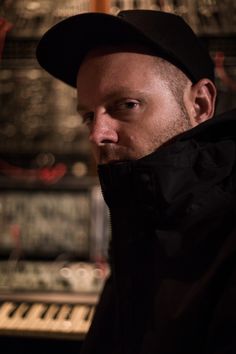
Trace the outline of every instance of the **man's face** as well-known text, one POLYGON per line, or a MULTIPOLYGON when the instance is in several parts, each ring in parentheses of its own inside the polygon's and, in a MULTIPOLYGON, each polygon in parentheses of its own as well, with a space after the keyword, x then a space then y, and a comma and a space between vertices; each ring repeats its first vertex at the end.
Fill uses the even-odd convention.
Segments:
POLYGON ((98 49, 89 53, 83 61, 77 76, 78 98, 78 110, 89 130, 89 137, 96 162, 102 164, 118 161, 138 159, 153 152, 161 145, 174 136, 190 128, 190 122, 186 118, 186 114, 177 102, 166 81, 162 79, 158 73, 158 67, 151 55, 132 52, 117 52, 98 49))

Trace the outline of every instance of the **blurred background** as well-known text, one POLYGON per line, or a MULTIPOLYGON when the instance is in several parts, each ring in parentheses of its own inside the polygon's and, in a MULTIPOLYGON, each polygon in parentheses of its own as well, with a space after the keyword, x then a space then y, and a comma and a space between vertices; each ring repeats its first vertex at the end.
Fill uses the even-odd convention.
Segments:
POLYGON ((54 24, 68 16, 89 11, 97 11, 115 14, 122 9, 154 9, 175 13, 183 17, 191 26, 208 49, 215 63, 216 83, 218 90, 218 113, 236 107, 236 2, 232 0, 96 0, 0 0, 0 343, 9 347, 4 353, 27 353, 56 348, 58 353, 69 349, 71 353, 77 352, 89 326, 97 300, 109 270, 107 264, 107 250, 110 234, 109 214, 102 199, 94 165, 88 144, 86 130, 79 123, 76 111, 76 93, 74 89, 55 79, 41 69, 35 60, 35 48, 42 34, 54 24))

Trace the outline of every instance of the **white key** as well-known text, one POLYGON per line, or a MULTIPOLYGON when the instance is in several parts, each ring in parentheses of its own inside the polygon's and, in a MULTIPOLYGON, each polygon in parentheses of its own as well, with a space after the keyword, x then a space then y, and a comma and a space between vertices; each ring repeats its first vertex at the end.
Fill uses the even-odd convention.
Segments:
POLYGON ((18 307, 14 313, 12 317, 8 317, 8 318, 5 323, 5 328, 7 329, 11 329, 16 330, 21 322, 23 317, 22 317, 25 311, 27 310, 28 306, 26 303, 21 303, 18 307))
POLYGON ((89 310, 89 306, 86 306, 76 305, 72 313, 71 318, 71 330, 69 331, 74 332, 81 333, 81 324, 84 320, 89 310))
POLYGON ((16 305, 14 303, 10 302, 6 302, 1 306, 0 311, 0 329, 4 329, 5 327, 4 323, 9 319, 9 316, 8 316, 10 312, 14 309, 16 305))
POLYGON ((63 331, 65 330, 63 329, 68 327, 68 321, 66 318, 69 313, 71 308, 67 305, 65 304, 64 306, 63 304, 59 312, 57 317, 52 324, 52 326, 51 330, 54 331, 63 331))
POLYGON ((46 307, 47 306, 41 303, 35 303, 37 304, 32 305, 25 317, 22 320, 22 321, 19 326, 19 329, 26 330, 28 330, 37 329, 37 324, 40 319, 41 314, 42 314, 46 307))
POLYGON ((54 323, 55 319, 53 318, 54 316, 57 312, 59 307, 59 305, 52 304, 48 309, 44 318, 41 318, 41 319, 37 321, 38 328, 37 329, 41 331, 51 331, 54 323))
POLYGON ((87 333, 89 329, 94 315, 95 309, 95 307, 91 307, 90 309, 90 313, 88 315, 87 319, 85 319, 81 322, 80 329, 82 333, 87 333))

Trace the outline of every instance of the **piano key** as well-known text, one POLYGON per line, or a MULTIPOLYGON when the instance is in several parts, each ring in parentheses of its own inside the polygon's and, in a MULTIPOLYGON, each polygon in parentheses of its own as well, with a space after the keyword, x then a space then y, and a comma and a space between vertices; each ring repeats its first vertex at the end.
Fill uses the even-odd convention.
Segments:
POLYGON ((28 308, 29 305, 25 303, 20 303, 15 310, 12 315, 7 316, 6 320, 4 322, 4 328, 6 329, 10 328, 13 329, 17 329, 17 328, 19 324, 22 320, 25 312, 28 308))
POLYGON ((53 304, 51 304, 48 308, 44 316, 35 322, 34 327, 36 329, 40 331, 51 331, 52 327, 53 324, 59 309, 60 308, 59 305, 53 304))
POLYGON ((67 333, 71 331, 74 324, 81 320, 81 315, 82 317, 85 312, 85 310, 84 306, 80 305, 74 305, 74 306, 70 308, 70 310, 67 314, 65 318, 61 323, 60 330, 62 330, 67 333))
POLYGON ((79 332, 77 333, 83 332, 81 329, 81 324, 84 320, 89 310, 89 306, 84 306, 75 306, 74 310, 71 315, 71 332, 79 332))
POLYGON ((64 327, 68 327, 69 324, 68 323, 67 317, 71 310, 71 306, 65 304, 63 305, 62 305, 58 313, 56 318, 55 318, 53 323, 52 324, 51 331, 58 331, 56 330, 63 331, 64 329, 64 327))
POLYGON ((27 313, 26 320, 29 321, 31 320, 40 318, 44 310, 46 309, 47 305, 41 303, 38 303, 31 305, 30 311, 27 313))
POLYGON ((58 305, 60 304, 24 303, 5 302, 0 308, 0 335, 5 334, 15 335, 13 334, 22 335, 28 335, 50 337, 63 337, 82 339, 87 332, 92 320, 94 308, 94 305, 78 305, 66 304, 58 305))
POLYGON ((4 322, 9 318, 9 314, 16 306, 16 304, 12 302, 6 302, 4 303, 3 303, 0 309, 0 328, 4 328, 4 322))
POLYGON ((84 320, 82 321, 80 325, 80 329, 82 333, 87 333, 89 329, 94 315, 95 309, 95 307, 91 307, 89 312, 84 320))
POLYGON ((9 312, 8 315, 8 317, 12 317, 19 306, 19 303, 13 303, 14 306, 12 308, 9 312))
POLYGON ((45 304, 39 303, 35 303, 37 304, 32 304, 29 309, 29 310, 22 320, 18 327, 18 329, 26 330, 30 330, 37 329, 38 323, 38 322, 40 319, 40 317, 47 306, 45 304))

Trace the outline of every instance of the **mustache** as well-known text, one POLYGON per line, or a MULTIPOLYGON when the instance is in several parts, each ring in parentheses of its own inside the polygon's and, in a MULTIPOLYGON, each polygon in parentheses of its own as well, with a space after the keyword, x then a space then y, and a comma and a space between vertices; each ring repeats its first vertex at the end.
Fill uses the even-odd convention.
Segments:
POLYGON ((120 146, 119 147, 111 145, 109 146, 106 145, 99 148, 99 152, 98 163, 100 164, 104 164, 113 162, 118 161, 129 160, 131 159, 130 155, 129 157, 126 150, 120 146))

